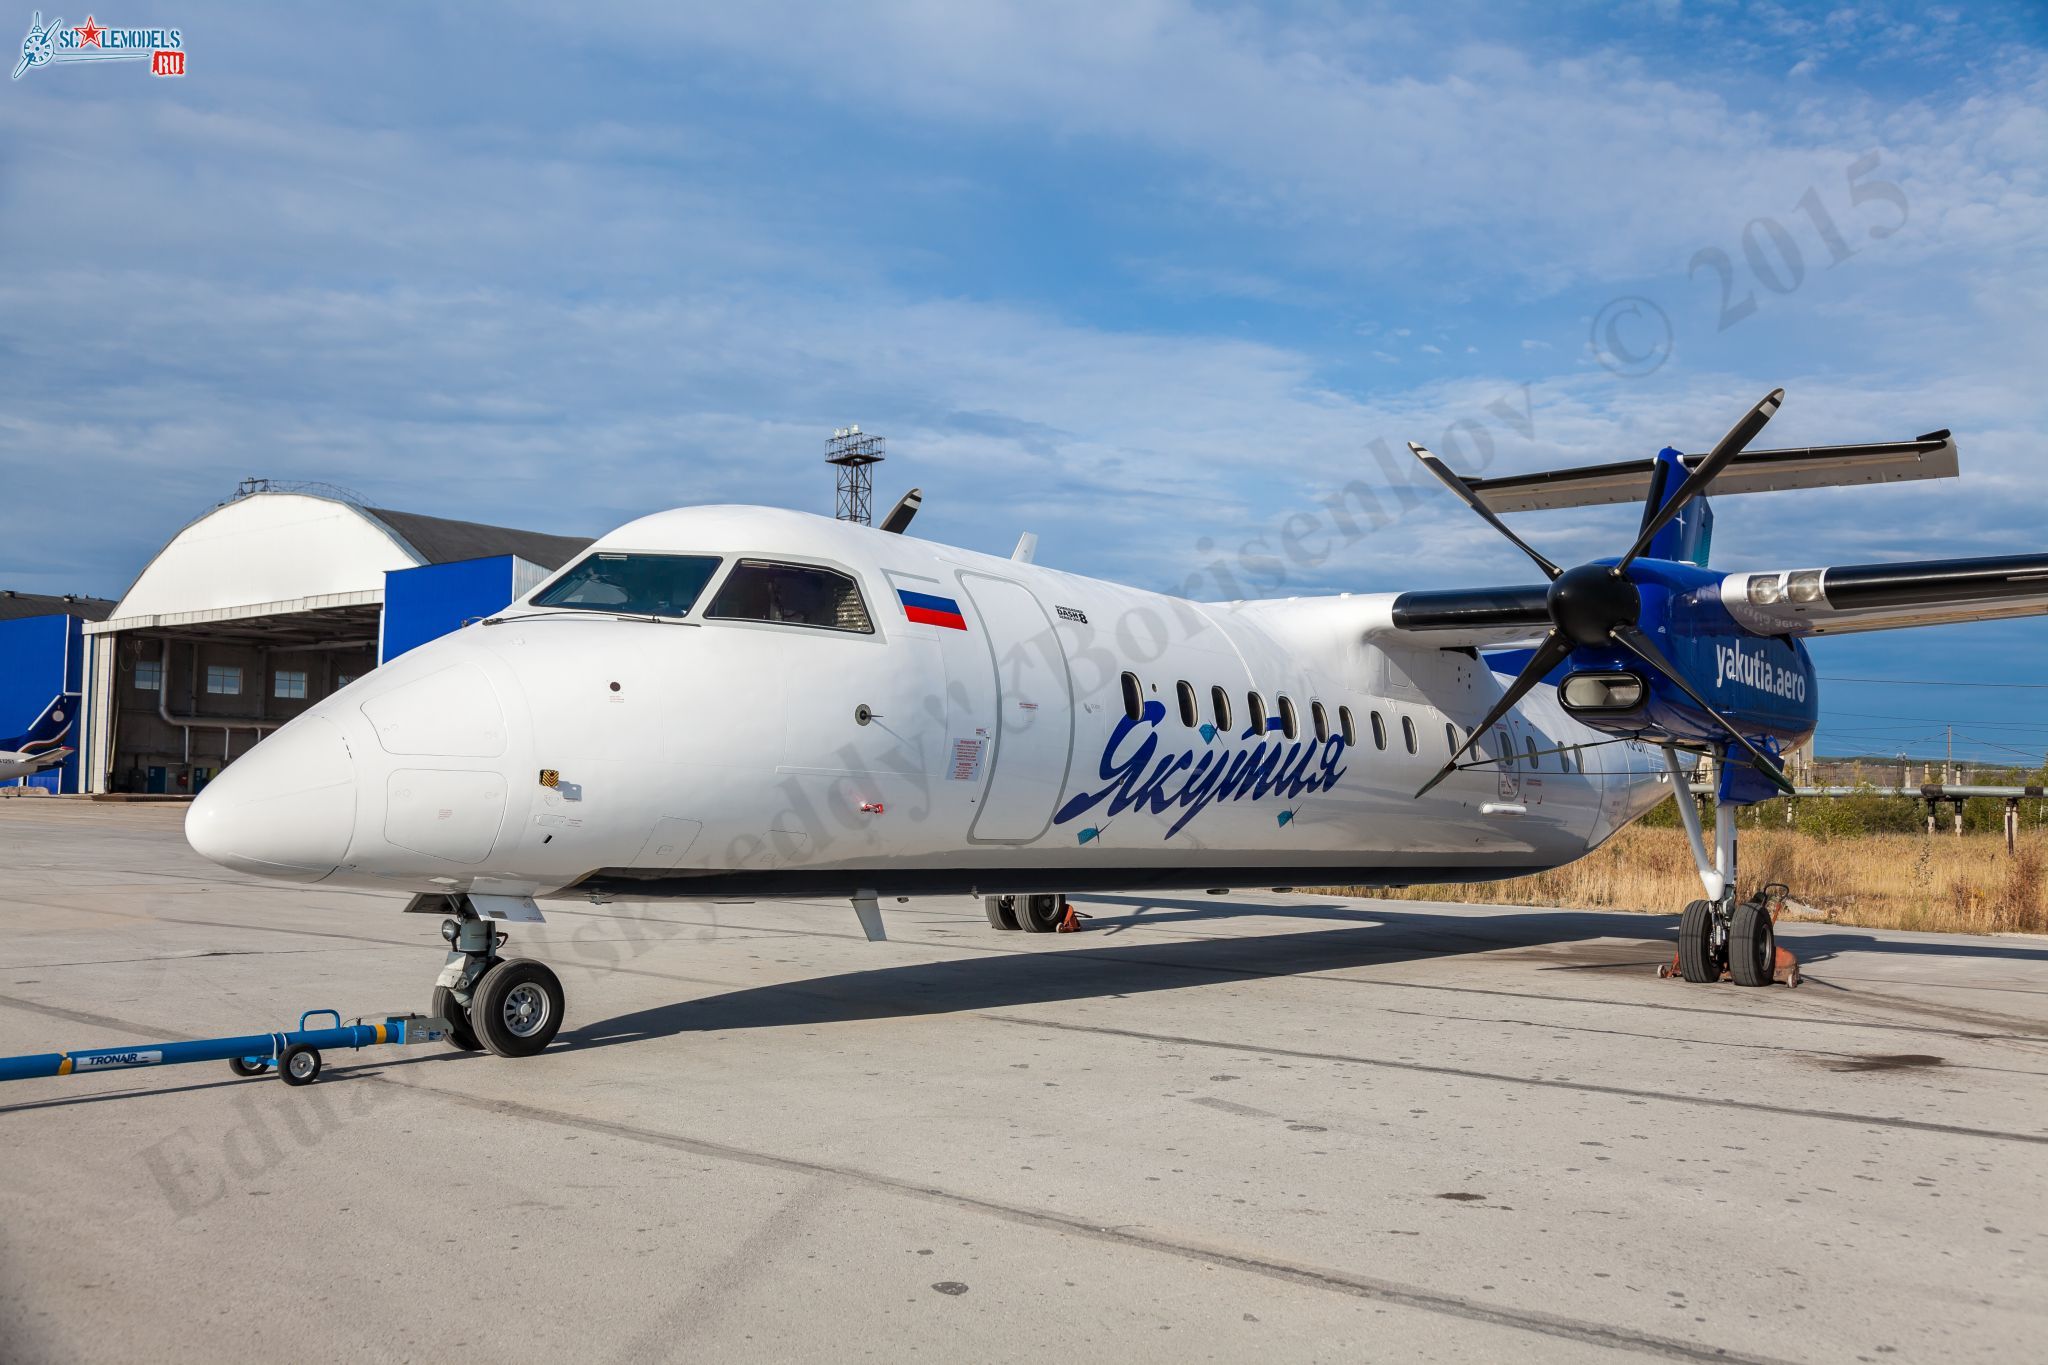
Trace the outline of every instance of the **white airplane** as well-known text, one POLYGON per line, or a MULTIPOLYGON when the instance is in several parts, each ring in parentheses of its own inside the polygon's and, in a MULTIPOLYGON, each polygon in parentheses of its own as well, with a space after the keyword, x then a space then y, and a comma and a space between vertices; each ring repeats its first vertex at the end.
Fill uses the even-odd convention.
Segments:
POLYGON ((505 611, 412 651, 356 681, 262 741, 204 789, 185 822, 191 845, 223 866, 291 881, 415 893, 408 910, 444 912, 451 950, 433 1001, 462 1046, 521 1056, 544 1048, 563 1018, 560 981, 540 962, 503 958, 499 922, 539 920, 536 898, 846 897, 871 940, 882 936, 880 899, 921 894, 981 894, 997 927, 1051 930, 1066 892, 1314 884, 1398 885, 1488 880, 1547 870, 1581 857, 1667 797, 1703 752, 1722 758, 1711 851, 1692 801, 1680 802, 1706 894, 1682 916, 1679 962, 1687 979, 1768 983, 1777 960, 1768 907, 1736 896, 1734 810, 1785 787, 1775 753, 1813 733, 1819 698, 1804 635, 2048 612, 2048 556, 1723 574, 1703 568, 1711 513, 1698 495, 1954 475, 1956 450, 1946 431, 1908 442, 1742 453, 1778 405, 1774 392, 1710 452, 1467 484, 1418 447, 1432 473, 1528 554, 1549 581, 1536 585, 1203 604, 903 536, 902 509, 881 530, 784 510, 711 506, 662 512, 624 525, 505 611), (1497 511, 1642 499, 1642 535, 1625 556, 1561 570, 1506 530, 1497 511))
POLYGON ((0 781, 22 778, 60 763, 75 751, 63 742, 70 734, 78 708, 77 694, 60 694, 49 703, 29 730, 20 736, 0 741, 0 781))

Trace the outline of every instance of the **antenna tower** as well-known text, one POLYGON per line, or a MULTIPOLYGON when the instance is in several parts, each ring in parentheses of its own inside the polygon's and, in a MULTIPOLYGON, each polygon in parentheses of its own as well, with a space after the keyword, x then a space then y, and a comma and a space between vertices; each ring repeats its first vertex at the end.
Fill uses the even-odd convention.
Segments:
POLYGON ((872 526, 872 466, 885 458, 884 440, 881 436, 863 433, 857 424, 835 431, 827 441, 826 462, 837 468, 836 519, 872 526))

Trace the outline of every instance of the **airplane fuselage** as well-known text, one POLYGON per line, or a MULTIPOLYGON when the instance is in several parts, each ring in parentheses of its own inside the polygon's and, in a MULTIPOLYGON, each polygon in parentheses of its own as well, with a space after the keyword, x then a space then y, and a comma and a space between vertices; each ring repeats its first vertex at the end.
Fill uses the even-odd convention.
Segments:
POLYGON ((8 781, 31 775, 62 762, 73 751, 68 748, 35 752, 9 751, 0 751, 0 781, 8 781))
POLYGON ((287 879, 398 890, 519 895, 738 896, 1011 892, 1339 882, 1382 885, 1498 878, 1547 869, 1582 856, 1671 792, 1659 751, 1582 726, 1540 687, 1483 743, 1484 761, 1413 797, 1501 692, 1501 680, 1475 652, 1382 642, 1393 597, 1379 593, 1207 605, 794 512, 697 507, 624 525, 591 548, 626 575, 667 556, 713 560, 692 603, 655 612, 537 605, 576 565, 501 614, 413 650, 343 689, 267 739, 208 786, 187 823, 194 846, 220 862, 287 879), (858 589, 830 618, 800 625, 770 589, 750 595, 741 573, 801 597, 805 574, 858 589))

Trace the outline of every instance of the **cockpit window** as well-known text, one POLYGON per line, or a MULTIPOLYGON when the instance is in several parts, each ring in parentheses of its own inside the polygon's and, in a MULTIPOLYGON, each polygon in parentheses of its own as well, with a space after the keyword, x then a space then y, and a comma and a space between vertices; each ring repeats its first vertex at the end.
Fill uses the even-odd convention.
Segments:
POLYGON ((742 560, 734 567, 705 613, 707 617, 770 622, 860 633, 874 633, 872 624, 855 579, 843 573, 815 566, 742 560))
POLYGON ((532 600, 534 606, 583 609, 634 615, 686 616, 722 561, 718 557, 601 552, 591 554, 532 600))

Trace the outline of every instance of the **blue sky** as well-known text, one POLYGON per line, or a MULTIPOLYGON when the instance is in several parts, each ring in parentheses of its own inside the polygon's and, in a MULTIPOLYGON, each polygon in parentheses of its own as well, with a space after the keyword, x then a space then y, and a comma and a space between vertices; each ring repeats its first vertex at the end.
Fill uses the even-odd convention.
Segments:
MULTIPOLYGON (((1440 492, 1400 497, 1375 452, 1421 439, 1470 472, 1505 472, 1706 447, 1760 393, 1783 384, 1789 401, 1763 443, 1802 444, 1957 430, 1966 473, 1951 484, 1721 500, 1715 563, 1773 567, 2048 548, 2042 433, 2048 430, 2048 26, 2038 5, 1239 5, 1135 4, 232 7, 192 4, 98 14, 99 22, 181 26, 191 74, 162 80, 125 65, 39 69, 0 89, 0 457, 15 502, 0 584, 117 595, 163 538, 251 474, 337 482, 383 505, 591 535, 662 505, 750 500, 831 510, 823 438, 849 421, 890 439, 877 497, 923 486, 922 534, 1000 553, 1035 530, 1042 563, 1216 596, 1217 567, 1278 554, 1263 591, 1311 592, 1522 580, 1516 555, 1440 492), (1357 537, 1299 533, 1330 497, 1362 482, 1396 515, 1357 537)), ((1984 756, 2048 748, 2047 690, 1824 684, 1823 749, 1936 752, 1948 723, 1984 756)), ((2048 675, 2048 621, 1822 641, 1822 675, 2019 683, 2048 675)), ((1521 531, 1559 559, 1613 551, 1632 519, 1615 509, 1521 517, 1521 531)))

